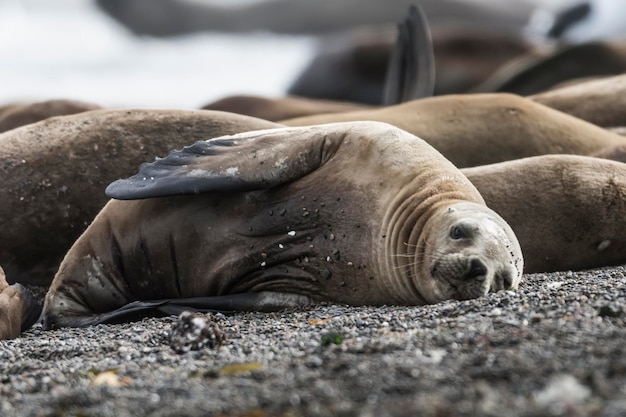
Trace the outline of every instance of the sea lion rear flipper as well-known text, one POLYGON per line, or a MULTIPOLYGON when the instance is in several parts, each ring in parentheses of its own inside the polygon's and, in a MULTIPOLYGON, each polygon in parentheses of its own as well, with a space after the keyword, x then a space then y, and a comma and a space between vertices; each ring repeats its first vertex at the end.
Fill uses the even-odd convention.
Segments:
POLYGON ((113 311, 100 314, 84 316, 60 316, 53 319, 44 320, 44 328, 69 327, 82 327, 90 325, 119 323, 137 320, 146 317, 160 317, 170 315, 177 315, 184 311, 205 312, 244 312, 248 311, 269 312, 279 311, 283 309, 307 305, 311 302, 309 298, 302 295, 271 292, 251 292, 230 295, 146 301, 135 301, 113 311))
POLYGON ((3 288, 0 292, 0 340, 14 338, 24 331, 31 327, 39 318, 42 310, 42 305, 29 289, 19 284, 14 284, 3 288))
POLYGON ((433 47, 429 27, 424 13, 418 6, 412 5, 409 10, 409 16, 398 25, 398 37, 390 58, 385 81, 384 90, 383 104, 387 106, 421 98, 433 96, 435 80, 435 67, 433 47))
POLYGON ((228 295, 207 297, 200 297, 168 300, 168 302, 158 309, 160 313, 169 314, 179 314, 183 311, 210 312, 245 312, 249 311, 264 312, 273 312, 283 310, 283 309, 309 305, 312 301, 306 296, 294 294, 271 292, 251 292, 228 295))
POLYGON ((107 187, 106 194, 110 197, 124 200, 221 191, 229 192, 246 191, 265 189, 293 181, 313 171, 330 159, 339 147, 345 134, 338 130, 319 126, 305 131, 301 128, 282 128, 250 132, 198 142, 181 150, 174 151, 164 158, 140 166, 138 174, 126 179, 117 180, 107 187))

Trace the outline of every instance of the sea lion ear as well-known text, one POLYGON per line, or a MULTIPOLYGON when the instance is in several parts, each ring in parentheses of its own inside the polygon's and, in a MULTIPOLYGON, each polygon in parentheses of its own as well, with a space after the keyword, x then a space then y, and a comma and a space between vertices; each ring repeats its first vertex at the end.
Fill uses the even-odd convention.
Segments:
POLYGON ((166 157, 151 163, 145 163, 141 165, 137 174, 128 178, 115 181, 106 188, 106 195, 112 198, 126 200, 220 191, 247 191, 265 189, 293 181, 315 170, 332 155, 344 136, 335 134, 322 126, 317 127, 293 128, 282 128, 251 132, 196 142, 192 145, 172 152, 166 157))

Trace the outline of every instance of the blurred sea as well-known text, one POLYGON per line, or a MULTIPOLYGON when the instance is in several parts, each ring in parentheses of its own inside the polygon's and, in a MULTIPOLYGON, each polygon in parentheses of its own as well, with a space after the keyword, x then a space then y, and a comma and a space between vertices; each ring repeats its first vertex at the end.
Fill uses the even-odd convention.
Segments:
POLYGON ((290 83, 311 58, 316 44, 313 38, 259 33, 237 35, 218 33, 207 33, 167 39, 136 37, 87 0, 0 0, 0 105, 10 102, 64 98, 83 100, 107 107, 176 108, 197 108, 209 102, 227 95, 240 93, 273 96, 283 95, 290 83))

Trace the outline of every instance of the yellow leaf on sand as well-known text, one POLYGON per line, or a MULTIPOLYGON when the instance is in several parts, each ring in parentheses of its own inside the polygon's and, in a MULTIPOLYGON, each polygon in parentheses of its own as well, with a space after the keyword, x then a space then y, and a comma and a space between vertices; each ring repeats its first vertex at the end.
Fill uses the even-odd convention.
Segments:
POLYGON ((323 324, 328 323, 331 319, 329 316, 328 318, 316 319, 309 319, 308 322, 310 325, 323 324))
POLYGON ((220 373, 224 375, 233 375, 241 373, 255 370, 261 368, 263 364, 256 362, 250 362, 252 363, 230 364, 225 366, 221 368, 220 373))
POLYGON ((131 383, 132 379, 128 377, 120 378, 115 371, 106 371, 96 375, 93 378, 91 384, 93 386, 98 386, 119 387, 127 385, 131 383))

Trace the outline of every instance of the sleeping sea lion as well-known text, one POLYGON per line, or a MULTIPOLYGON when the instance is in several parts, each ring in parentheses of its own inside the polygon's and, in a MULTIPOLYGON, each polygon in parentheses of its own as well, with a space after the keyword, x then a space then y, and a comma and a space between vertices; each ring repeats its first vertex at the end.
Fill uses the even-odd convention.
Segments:
POLYGON ((60 99, 22 103, 13 103, 0 107, 0 133, 25 125, 37 122, 54 116, 69 115, 92 110, 100 109, 101 107, 95 104, 72 100, 60 99))
POLYGON ((626 164, 592 157, 572 155, 544 155, 496 164, 465 169, 461 170, 478 189, 488 205, 509 223, 519 240, 525 260, 526 273, 578 270, 626 263, 626 164))
POLYGON ((468 299, 482 296, 488 292, 517 287, 524 267, 520 247, 510 227, 494 212, 485 206, 475 187, 445 158, 421 139, 388 124, 373 122, 355 122, 251 132, 199 142, 149 164, 143 164, 136 176, 110 184, 107 195, 133 201, 110 201, 68 252, 46 297, 43 315, 45 327, 78 326, 121 320, 151 310, 170 313, 181 305, 205 309, 248 310, 270 310, 321 301, 363 305, 419 305, 449 299, 468 299))
POLYGON ((608 159, 621 162, 626 164, 626 143, 625 145, 621 145, 609 147, 601 150, 590 155, 595 157, 600 158, 608 159))
POLYGON ((6 280, 4 272, 0 267, 0 340, 15 338, 23 331, 33 325, 39 317, 42 307, 35 298, 31 291, 19 284, 9 285, 6 280))
MULTIPOLYGON (((398 24, 398 37, 392 54, 385 58, 386 74, 384 91, 377 91, 376 103, 384 98, 385 104, 389 105, 424 97, 431 96, 434 85, 434 61, 428 25, 422 12, 416 7, 411 7, 407 18, 398 24)), ((274 99, 247 95, 237 95, 224 98, 215 102, 205 105, 203 109, 226 111, 248 115, 274 121, 317 114, 363 110, 372 106, 342 101, 324 100, 292 96, 274 99)), ((369 90, 364 79, 358 78, 356 85, 351 85, 352 80, 341 80, 342 87, 350 91, 357 90, 361 92, 369 90)))
POLYGON ((0 222, 3 238, 0 242, 0 264, 4 268, 9 282, 40 285, 49 284, 65 253, 108 200, 104 193, 105 186, 121 176, 131 175, 139 164, 198 140, 255 129, 270 128, 277 125, 263 120, 227 113, 206 111, 150 110, 97 110, 91 112, 53 118, 6 132, 0 136, 0 222))
POLYGON ((586 80, 530 96, 529 98, 537 102, 605 128, 626 127, 626 74, 615 76, 586 80))
POLYGON ((289 96, 274 98, 260 96, 242 95, 234 95, 225 97, 205 105, 201 109, 223 111, 246 115, 263 119, 270 121, 275 121, 318 114, 353 111, 367 109, 371 107, 364 104, 338 101, 313 99, 304 97, 289 96))
POLYGON ((280 122, 292 126, 301 126, 344 121, 372 120, 389 123, 407 131, 427 141, 458 167, 478 166, 537 155, 561 153, 587 155, 608 147, 626 144, 625 138, 577 118, 515 95, 501 94, 452 95, 416 100, 389 107, 352 112, 319 115, 287 120, 280 122))
POLYGON ((526 96, 543 92, 565 81, 590 77, 607 76, 620 74, 626 71, 626 40, 618 40, 614 41, 593 41, 575 45, 563 45, 547 53, 541 53, 533 52, 515 59, 504 65, 483 83, 471 91, 478 93, 487 92, 507 92, 526 96))

